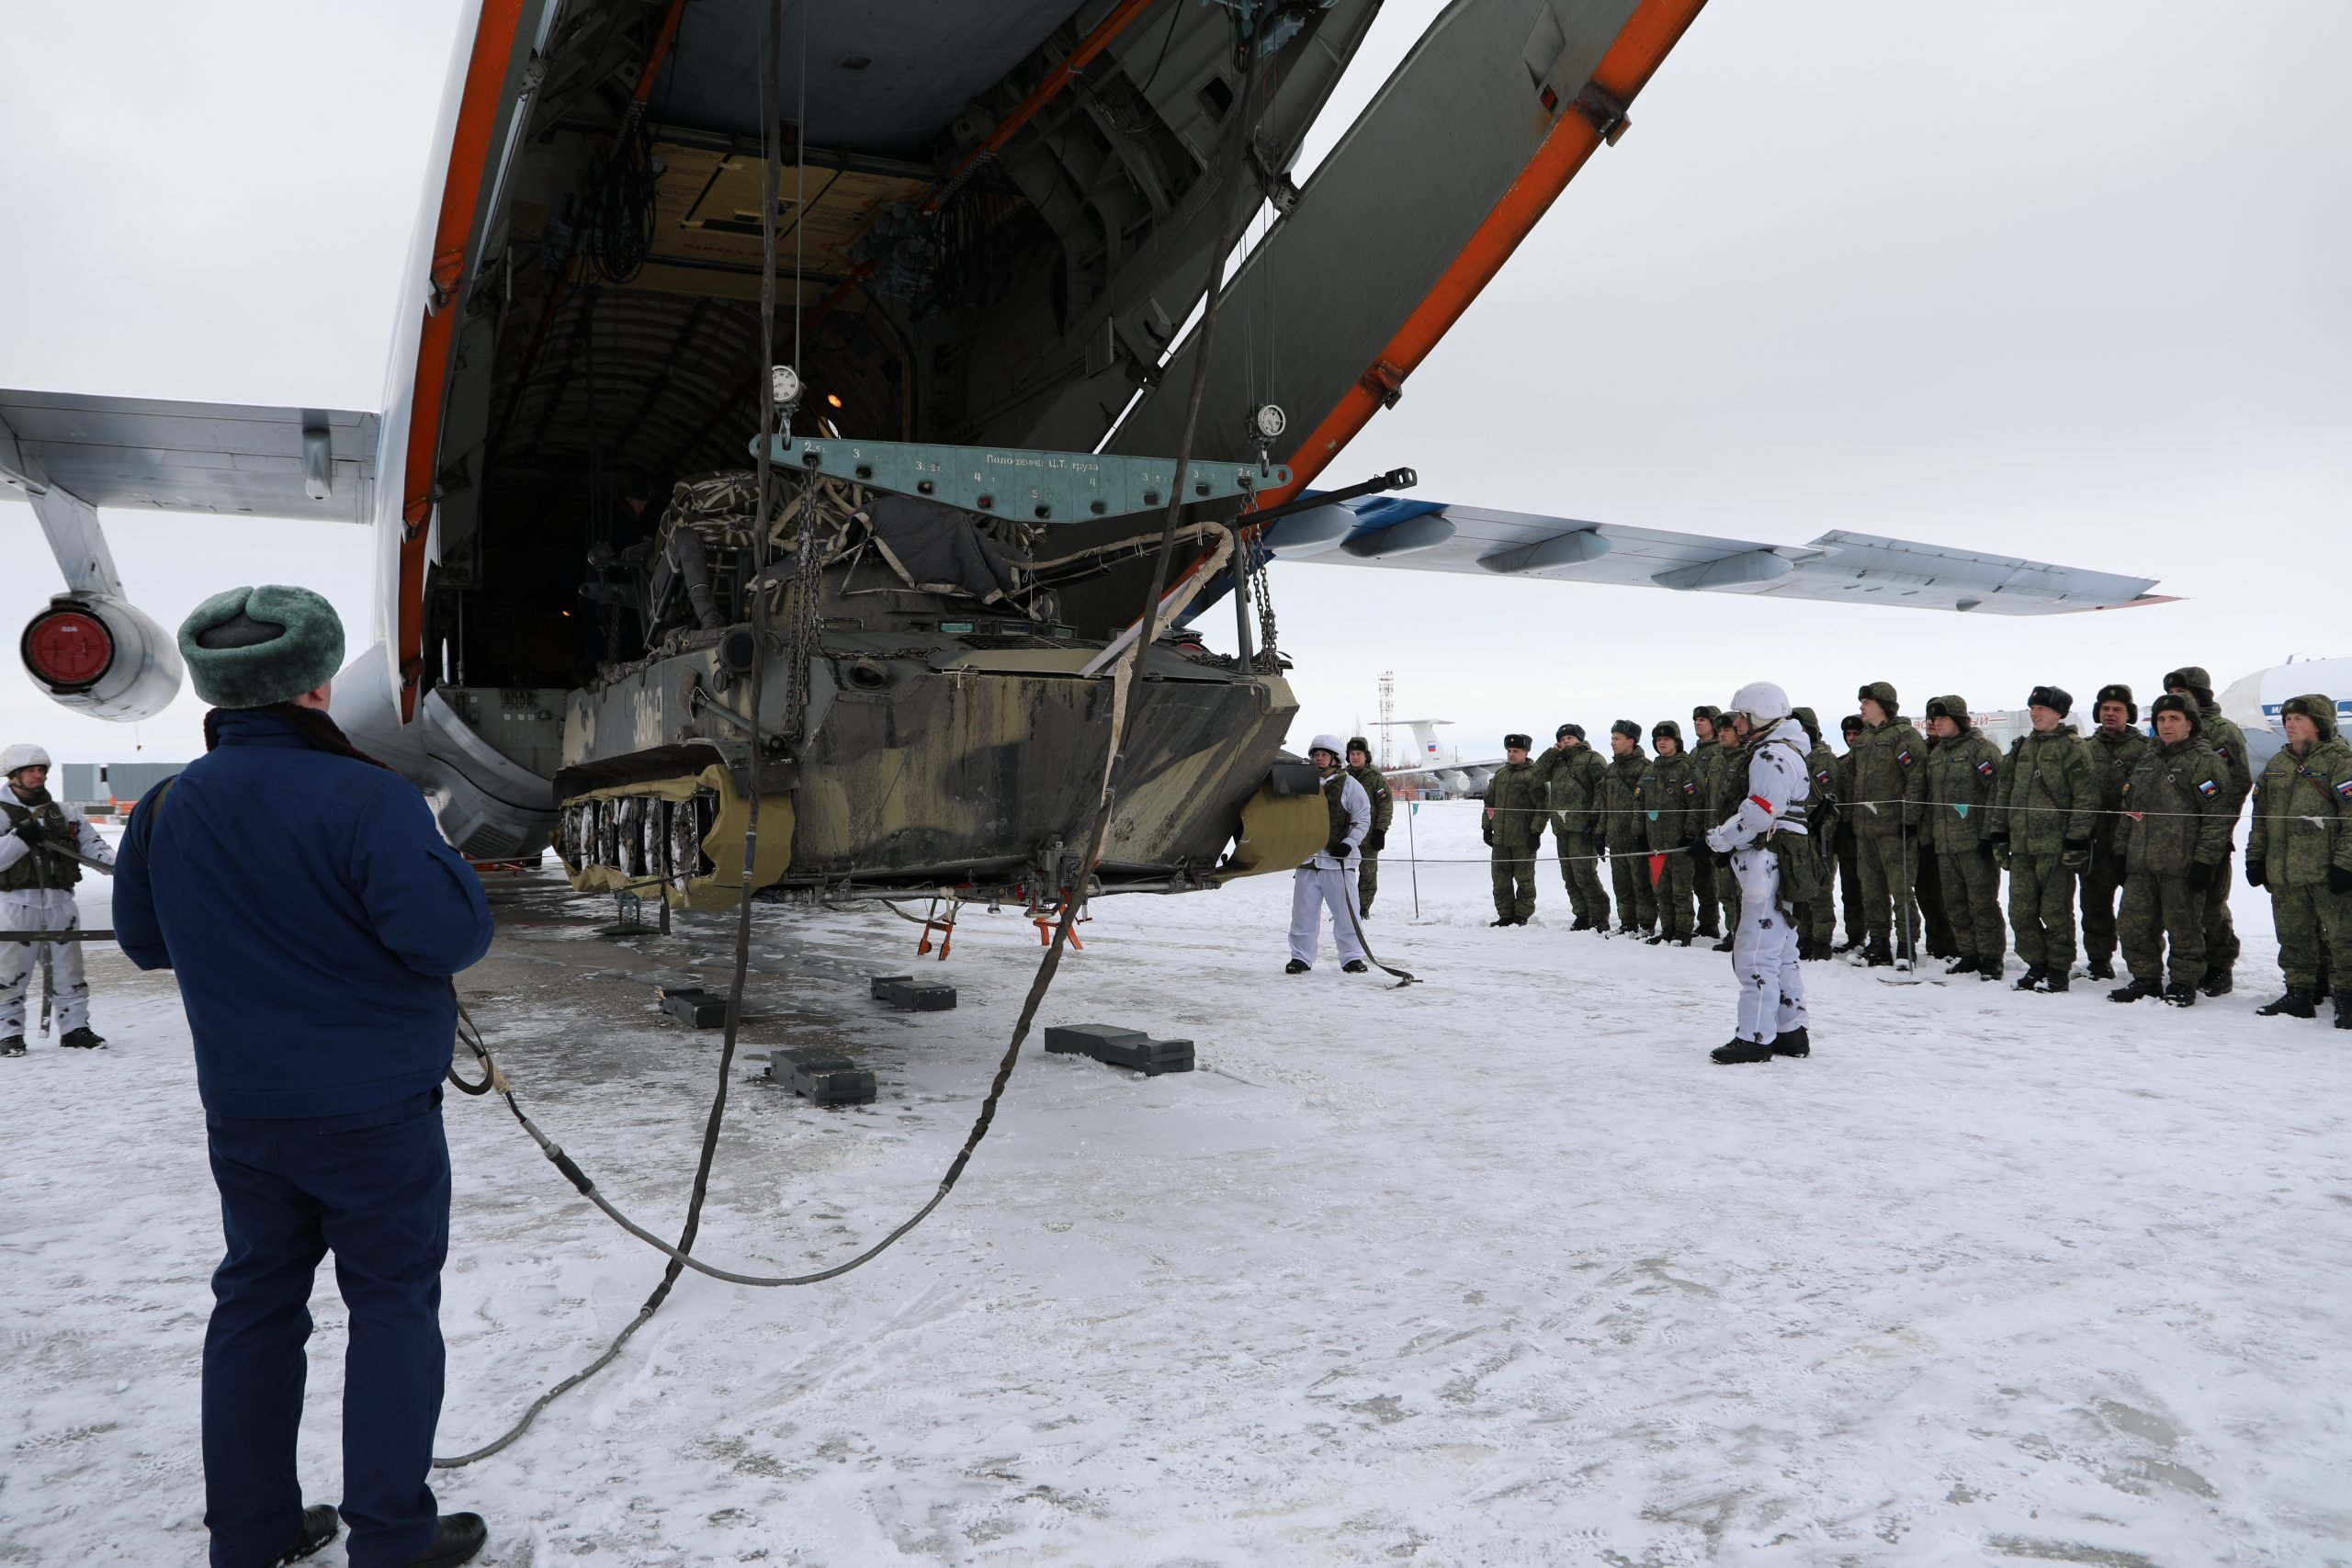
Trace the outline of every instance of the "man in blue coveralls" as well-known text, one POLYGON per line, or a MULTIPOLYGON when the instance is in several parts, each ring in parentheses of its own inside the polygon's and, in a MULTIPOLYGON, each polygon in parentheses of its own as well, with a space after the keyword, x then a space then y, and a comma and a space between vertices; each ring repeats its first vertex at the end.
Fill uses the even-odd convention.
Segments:
POLYGON ((341 621, 325 599, 302 588, 266 586, 215 595, 187 617, 177 640, 206 715, 207 753, 135 808, 119 856, 113 915, 121 948, 142 969, 175 969, 190 1026, 226 1242, 203 1356, 202 1416, 207 1522, 213 1568, 256 1568, 311 1556, 337 1532, 336 1508, 304 1505, 296 1465, 314 1268, 330 1248, 350 1318, 344 1412, 344 1518, 353 1568, 445 1567, 471 1560, 487 1537, 478 1515, 440 1516, 427 1480, 445 1376, 438 1309, 452 1180, 439 1104, 456 1028, 452 976, 479 960, 492 943, 492 919, 476 874, 442 838, 417 788, 352 746, 324 710, 345 647, 341 621))

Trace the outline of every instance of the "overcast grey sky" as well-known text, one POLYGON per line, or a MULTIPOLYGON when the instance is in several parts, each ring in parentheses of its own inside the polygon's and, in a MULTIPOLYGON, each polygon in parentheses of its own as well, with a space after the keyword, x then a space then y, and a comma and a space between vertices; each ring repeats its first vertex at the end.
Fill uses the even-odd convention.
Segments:
MULTIPOLYGON (((1796 545, 1840 526, 2155 576, 2188 603, 2115 615, 2000 619, 1297 565, 1275 569, 1274 594, 1303 705, 1296 738, 1374 716, 1375 673, 1395 670, 1401 713, 1448 716, 1466 753, 1489 755, 1501 730, 1677 715, 1760 676, 1835 714, 1866 678, 1896 682, 1908 708, 1949 690, 1983 707, 2017 705, 2034 682, 2153 684, 2173 664, 2204 662, 2223 682, 2289 657, 2352 654, 2344 592, 2352 461, 2352 119, 2340 63, 2352 56, 2352 6, 2336 0, 2052 4, 1784 0, 1707 9, 1635 106, 1631 133, 1593 160, 1492 288, 1329 474, 1333 483, 1401 463, 1420 470, 1423 496, 1796 545)), ((450 0, 184 6, 121 1, 12 15, 0 168, 0 386, 147 396, 376 408, 400 267, 455 25, 450 0)), ((364 639, 373 552, 355 528, 108 514, 130 596, 169 627, 203 595, 242 581, 302 581, 329 592, 364 639)), ((0 729, 77 760, 187 757, 198 745, 193 696, 138 731, 74 719, 34 693, 17 666, 14 631, 59 584, 28 508, 0 503, 0 729)), ((1317 144, 1327 144, 1438 8, 1430 0, 1392 0, 1317 144)), ((1366 231, 1412 221, 1409 189, 1366 231)))

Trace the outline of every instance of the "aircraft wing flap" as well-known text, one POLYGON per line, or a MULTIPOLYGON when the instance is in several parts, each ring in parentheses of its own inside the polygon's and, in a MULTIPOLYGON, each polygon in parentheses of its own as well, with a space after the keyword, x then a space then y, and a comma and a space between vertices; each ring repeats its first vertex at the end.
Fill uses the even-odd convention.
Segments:
POLYGON ((96 507, 129 507, 363 524, 373 519, 378 415, 369 412, 100 397, 0 389, 0 495, 28 496, 37 488, 54 487, 96 507))
MULTIPOLYGON (((1832 531, 1801 547, 1385 497, 1349 503, 1358 523, 1341 536, 1302 515, 1295 525, 1301 546, 1287 553, 1321 561, 1557 581, 2010 615, 2051 614, 2168 602, 2152 580, 1846 531, 1832 531), (1304 537, 1319 525, 1327 537, 1304 537)), ((1286 555, 1283 519, 1268 534, 1276 559, 1286 555)))

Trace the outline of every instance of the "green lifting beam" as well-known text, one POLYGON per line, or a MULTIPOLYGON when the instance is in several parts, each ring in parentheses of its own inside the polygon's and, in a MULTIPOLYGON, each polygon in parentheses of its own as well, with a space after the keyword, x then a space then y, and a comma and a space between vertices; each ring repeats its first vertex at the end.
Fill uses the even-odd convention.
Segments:
MULTIPOLYGON (((1076 523, 1158 510, 1168 505, 1177 472, 1174 459, 879 441, 855 441, 777 435, 772 438, 772 463, 985 513, 1026 521, 1076 523)), ((1194 460, 1187 468, 1184 502, 1189 504, 1231 500, 1288 485, 1292 471, 1284 465, 1194 460)))

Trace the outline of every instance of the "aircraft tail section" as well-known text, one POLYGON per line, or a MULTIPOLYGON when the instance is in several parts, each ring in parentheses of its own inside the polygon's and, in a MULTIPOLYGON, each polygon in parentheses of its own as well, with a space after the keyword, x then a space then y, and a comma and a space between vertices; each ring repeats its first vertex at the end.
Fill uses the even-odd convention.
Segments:
POLYGON ((1386 721, 1387 726, 1408 728, 1413 735, 1414 746, 1408 757, 1399 761, 1399 766, 1406 768, 1432 769, 1441 765, 1442 752, 1436 731, 1438 726, 1451 724, 1448 720, 1427 718, 1410 718, 1386 721))

